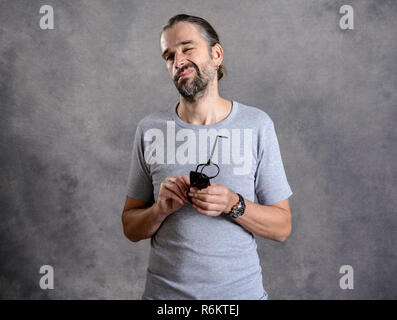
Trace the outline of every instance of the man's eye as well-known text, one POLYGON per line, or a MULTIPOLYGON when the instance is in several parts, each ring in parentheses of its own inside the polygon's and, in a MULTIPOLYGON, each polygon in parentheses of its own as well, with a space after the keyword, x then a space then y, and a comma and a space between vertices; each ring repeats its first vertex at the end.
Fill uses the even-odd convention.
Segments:
POLYGON ((185 52, 193 49, 194 48, 188 48, 184 50, 185 52))
POLYGON ((173 57, 171 56, 167 56, 166 59, 167 61, 171 59, 173 57))

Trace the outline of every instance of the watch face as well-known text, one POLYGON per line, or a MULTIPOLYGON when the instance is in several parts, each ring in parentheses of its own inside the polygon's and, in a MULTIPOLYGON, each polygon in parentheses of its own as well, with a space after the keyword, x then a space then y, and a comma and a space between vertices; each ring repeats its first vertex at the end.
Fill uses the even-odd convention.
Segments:
POLYGON ((245 205, 243 201, 244 201, 240 195, 239 196, 240 200, 238 204, 233 208, 231 215, 233 218, 237 218, 244 214, 245 209, 245 205))
POLYGON ((240 204, 233 210, 232 217, 237 218, 237 217, 241 216, 244 211, 242 206, 240 204))

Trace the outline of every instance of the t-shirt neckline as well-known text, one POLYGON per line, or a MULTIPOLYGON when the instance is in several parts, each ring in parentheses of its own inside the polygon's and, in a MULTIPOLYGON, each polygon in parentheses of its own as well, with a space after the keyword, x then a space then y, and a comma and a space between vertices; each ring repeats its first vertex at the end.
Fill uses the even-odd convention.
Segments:
POLYGON ((179 103, 176 104, 172 110, 172 116, 175 122, 179 125, 186 128, 197 129, 206 129, 213 128, 224 127, 232 121, 235 116, 237 112, 238 107, 238 103, 234 100, 230 100, 232 101, 232 109, 228 116, 224 119, 216 123, 207 125, 201 125, 188 123, 184 121, 180 118, 176 112, 177 107, 179 103))

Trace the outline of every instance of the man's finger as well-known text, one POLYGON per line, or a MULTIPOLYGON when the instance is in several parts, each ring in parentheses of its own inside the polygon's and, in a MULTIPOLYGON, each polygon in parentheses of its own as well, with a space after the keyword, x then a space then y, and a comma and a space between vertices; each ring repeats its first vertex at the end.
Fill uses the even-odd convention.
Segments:
POLYGON ((199 193, 192 193, 188 194, 193 198, 191 199, 197 199, 201 200, 205 202, 217 204, 222 203, 223 198, 218 195, 207 194, 199 193))
POLYGON ((183 195, 184 194, 185 196, 187 189, 188 191, 188 186, 187 186, 182 178, 183 177, 177 176, 176 179, 175 183, 177 184, 180 189, 183 195))
POLYGON ((187 188, 178 176, 174 176, 176 177, 169 177, 165 180, 168 182, 172 183, 176 185, 180 191, 180 196, 183 196, 181 197, 186 198, 186 194, 187 188))
POLYGON ((175 178, 171 180, 170 179, 169 185, 173 187, 172 188, 180 197, 184 199, 186 198, 185 193, 187 193, 183 191, 183 186, 181 186, 179 181, 177 181, 179 180, 175 178))
POLYGON ((181 193, 179 189, 175 183, 167 182, 163 182, 163 186, 168 190, 175 194, 184 204, 186 202, 185 198, 181 193))
POLYGON ((181 192, 176 183, 166 181, 164 182, 163 183, 164 187, 175 194, 184 201, 184 197, 181 192))
POLYGON ((219 211, 213 211, 205 210, 199 207, 194 204, 192 205, 195 210, 202 214, 209 216, 215 216, 219 215, 219 211))
POLYGON ((164 190, 163 191, 163 195, 164 199, 158 199, 160 200, 164 200, 171 199, 182 205, 184 205, 184 203, 177 195, 170 191, 166 189, 164 190))
POLYGON ((187 176, 189 175, 183 174, 179 176, 182 180, 188 189, 190 186, 190 178, 187 176))
POLYGON ((211 183, 211 185, 203 189, 196 191, 197 193, 202 194, 217 195, 222 194, 222 187, 221 189, 220 185, 212 185, 211 183))
POLYGON ((192 200, 193 204, 194 204, 204 210, 209 211, 218 211, 222 210, 222 206, 218 203, 212 203, 206 202, 196 198, 193 198, 192 200))

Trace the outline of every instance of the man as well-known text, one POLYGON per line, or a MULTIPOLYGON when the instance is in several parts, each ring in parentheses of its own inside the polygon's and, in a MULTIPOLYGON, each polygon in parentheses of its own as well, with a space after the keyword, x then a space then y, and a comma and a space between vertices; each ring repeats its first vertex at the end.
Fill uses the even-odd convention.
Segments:
MULTIPOLYGON (((141 120, 137 126, 128 180, 127 195, 122 217, 125 236, 134 242, 151 237, 151 249, 145 289, 142 299, 267 299, 268 295, 263 286, 261 269, 254 235, 282 242, 291 234, 291 215, 288 198, 292 193, 285 174, 273 122, 267 114, 260 109, 224 99, 218 94, 218 81, 223 77, 223 51, 217 34, 208 22, 202 18, 185 15, 177 15, 163 28, 160 39, 162 57, 180 95, 179 103, 168 110, 154 113, 141 120), (219 173, 206 188, 200 190, 190 186, 189 172, 194 170, 199 163, 206 163, 217 135, 227 136, 218 140, 211 163, 218 163, 219 173), (191 196, 192 204, 188 200, 187 195, 191 196), (256 194, 258 203, 253 202, 256 194)), ((209 166, 204 169, 208 176, 216 173, 215 166, 209 166)))

